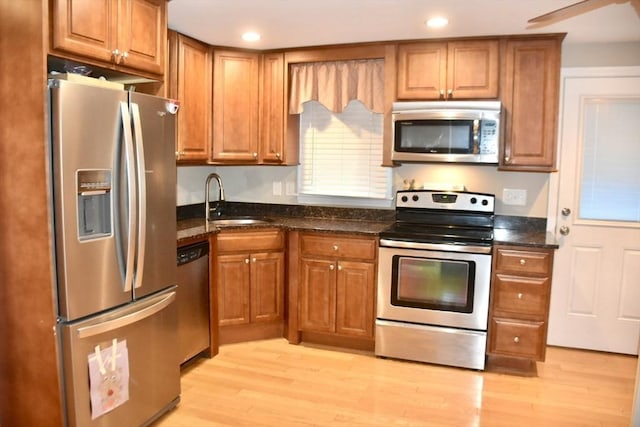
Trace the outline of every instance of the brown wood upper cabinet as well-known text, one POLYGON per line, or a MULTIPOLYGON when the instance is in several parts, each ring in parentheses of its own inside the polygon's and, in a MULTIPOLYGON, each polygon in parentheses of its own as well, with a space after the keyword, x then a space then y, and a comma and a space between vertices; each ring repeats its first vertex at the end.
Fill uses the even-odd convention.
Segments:
POLYGON ((447 42, 423 42, 402 44, 398 45, 397 90, 397 99, 465 99, 476 98, 489 99, 498 97, 499 83, 499 40, 462 40, 447 42))
POLYGON ((137 70, 158 75, 164 74, 167 31, 166 0, 109 0, 97 1, 75 0, 53 0, 52 15, 52 50, 58 51, 100 62, 105 67, 124 71, 137 70))
POLYGON ((193 162, 206 163, 210 156, 211 144, 212 96, 212 51, 210 46, 170 30, 169 35, 169 96, 180 101, 180 111, 176 128, 176 158, 178 162, 187 163, 193 162))
POLYGON ((213 117, 213 147, 211 159, 213 163, 241 163, 245 164, 258 163, 259 159, 258 153, 259 75, 260 54, 250 52, 227 50, 214 50, 213 117))
POLYGON ((260 163, 269 164, 285 164, 289 161, 288 156, 288 150, 285 150, 284 119, 284 53, 269 53, 262 56, 260 70, 260 87, 259 102, 260 108, 259 119, 260 123, 259 136, 259 153, 260 163))
POLYGON ((515 38, 505 40, 502 93, 504 133, 502 154, 499 169, 506 170, 537 171, 547 172, 555 170, 556 138, 559 95, 560 64, 562 35, 537 38, 515 38))

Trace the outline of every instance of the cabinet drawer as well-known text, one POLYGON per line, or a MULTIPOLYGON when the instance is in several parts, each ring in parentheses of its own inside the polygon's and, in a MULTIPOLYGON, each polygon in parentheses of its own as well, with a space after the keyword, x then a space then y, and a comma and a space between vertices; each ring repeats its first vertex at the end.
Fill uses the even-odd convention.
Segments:
POLYGON ((357 238, 345 237, 333 235, 316 235, 302 234, 300 241, 300 250, 303 256, 314 256, 329 257, 352 258, 373 260, 376 256, 377 244, 375 239, 357 238))
POLYGON ((492 330, 491 335, 490 352, 505 355, 520 357, 532 358, 538 360, 543 360, 545 344, 543 340, 545 334, 544 327, 544 322, 519 322, 506 319, 494 318, 491 326, 492 330))
POLYGON ((522 315, 533 317, 542 320, 546 319, 546 314, 548 299, 548 295, 550 286, 548 277, 527 277, 496 274, 494 284, 494 297, 493 310, 502 313, 511 313, 517 316, 522 315))
POLYGON ((254 252, 266 250, 278 250, 284 248, 284 235, 281 230, 273 229, 267 229, 269 230, 225 231, 220 232, 217 236, 217 252, 226 252, 245 251, 254 252))
POLYGON ((521 272, 529 274, 551 274, 552 254, 550 251, 533 251, 514 250, 503 248, 497 248, 496 253, 496 271, 504 271, 521 272))

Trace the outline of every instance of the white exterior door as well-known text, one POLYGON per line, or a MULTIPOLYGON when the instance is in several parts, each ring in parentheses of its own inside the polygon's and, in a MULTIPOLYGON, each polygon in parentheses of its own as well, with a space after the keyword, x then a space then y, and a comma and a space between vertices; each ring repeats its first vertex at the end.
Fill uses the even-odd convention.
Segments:
POLYGON ((551 178, 549 212, 550 226, 555 228, 560 247, 555 256, 548 336, 548 344, 562 346, 637 355, 640 330, 640 67, 599 69, 563 69, 560 126, 560 172, 551 178))

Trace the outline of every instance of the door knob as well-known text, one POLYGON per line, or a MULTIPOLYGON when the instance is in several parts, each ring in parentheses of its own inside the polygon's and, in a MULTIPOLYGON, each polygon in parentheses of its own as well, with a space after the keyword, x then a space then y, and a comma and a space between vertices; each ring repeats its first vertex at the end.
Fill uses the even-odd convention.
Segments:
POLYGON ((567 208, 563 208, 561 211, 561 214, 566 217, 567 215, 568 217, 571 213, 571 209, 567 208))
POLYGON ((567 226, 561 226, 559 230, 560 234, 564 236, 568 235, 570 232, 570 228, 567 226))

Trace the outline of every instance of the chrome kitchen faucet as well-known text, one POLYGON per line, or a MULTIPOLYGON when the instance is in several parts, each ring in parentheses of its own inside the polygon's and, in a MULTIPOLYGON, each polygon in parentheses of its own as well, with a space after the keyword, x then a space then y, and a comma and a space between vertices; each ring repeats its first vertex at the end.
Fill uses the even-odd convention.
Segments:
POLYGON ((223 207, 225 201, 224 190, 221 178, 217 173, 210 173, 207 177, 205 187, 205 217, 207 222, 211 220, 211 211, 213 211, 216 217, 221 216, 223 207), (216 179, 219 189, 218 196, 218 200, 214 208, 210 208, 210 183, 212 179, 216 179))

